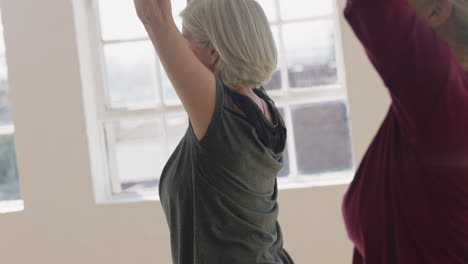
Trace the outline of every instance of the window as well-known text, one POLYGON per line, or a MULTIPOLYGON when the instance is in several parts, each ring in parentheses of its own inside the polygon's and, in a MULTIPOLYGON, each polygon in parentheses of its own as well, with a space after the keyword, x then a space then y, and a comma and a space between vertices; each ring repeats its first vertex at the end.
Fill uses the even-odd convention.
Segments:
MULTIPOLYGON (((138 20, 131 0, 94 0, 91 21, 97 30, 91 36, 92 45, 97 46, 95 60, 99 74, 95 91, 97 120, 106 167, 106 184, 111 196, 150 192, 154 194, 164 165, 186 130, 188 123, 186 115, 155 53, 143 27, 138 20)), ((307 184, 332 179, 343 179, 342 175, 349 175, 353 168, 350 143, 350 134, 346 94, 338 29, 338 16, 334 1, 328 0, 258 0, 267 14, 277 43, 280 60, 277 71, 265 86, 283 113, 289 130, 289 141, 285 156, 285 166, 280 175, 280 184, 307 184)), ((187 0, 172 0, 172 7, 179 29, 182 21, 177 16, 184 7, 187 0)))
POLYGON ((263 7, 270 22, 277 46, 279 57, 278 68, 269 82, 264 85, 270 95, 281 109, 288 127, 288 145, 284 156, 285 160, 284 167, 280 174, 280 186, 301 186, 347 182, 351 179, 354 168, 352 160, 349 120, 343 61, 339 30, 338 11, 335 1, 329 0, 257 0, 263 7))
POLYGON ((11 104, 8 95, 7 68, 5 53, 5 46, 3 36, 3 29, 0 24, 0 104, 0 208, 2 210, 7 201, 15 201, 20 200, 20 192, 14 142, 14 129, 11 111, 11 104))

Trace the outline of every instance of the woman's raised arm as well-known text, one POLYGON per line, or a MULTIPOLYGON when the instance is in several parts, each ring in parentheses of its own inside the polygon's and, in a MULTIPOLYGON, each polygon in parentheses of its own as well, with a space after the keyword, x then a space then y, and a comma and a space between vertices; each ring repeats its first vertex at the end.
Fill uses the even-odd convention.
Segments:
POLYGON ((172 15, 170 0, 134 0, 135 6, 138 16, 144 25, 166 72, 175 90, 182 102, 188 114, 196 136, 199 140, 203 137, 209 125, 215 108, 216 82, 214 74, 200 62, 190 48, 187 42, 177 28, 172 15))
POLYGON ((410 114, 414 121, 425 115, 429 115, 428 111, 435 104, 438 97, 452 86, 450 82, 457 81, 452 74, 460 70, 456 68, 456 59, 447 43, 440 37, 438 33, 421 19, 407 0, 349 0, 345 11, 345 15, 349 23, 364 46, 369 57, 390 91, 394 102, 399 107, 403 107, 405 112, 410 114))

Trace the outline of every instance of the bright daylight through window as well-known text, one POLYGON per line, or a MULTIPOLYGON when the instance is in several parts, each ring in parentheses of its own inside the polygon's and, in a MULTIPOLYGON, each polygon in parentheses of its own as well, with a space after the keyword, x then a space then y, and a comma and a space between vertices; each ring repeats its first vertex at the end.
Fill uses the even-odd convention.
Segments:
POLYGON ((18 175, 18 173, 16 162, 16 155, 14 143, 14 128, 11 110, 11 103, 8 92, 7 67, 5 52, 5 47, 3 35, 3 28, 0 24, 0 212, 13 201, 21 200, 18 175))
MULTIPOLYGON (((285 155, 285 166, 279 176, 280 186, 313 184, 350 179, 353 169, 347 100, 336 4, 330 0, 257 0, 263 7, 270 21, 277 45, 279 56, 278 67, 271 80, 265 86, 270 96, 275 100, 285 119, 288 129, 288 143, 285 155)), ((132 0, 95 0, 93 22, 97 29, 94 43, 98 50, 99 57, 95 62, 102 75, 98 79, 98 86, 96 90, 96 108, 106 163, 106 181, 112 195, 132 193, 156 193, 159 177, 168 158, 187 128, 187 117, 155 53, 143 27, 137 19, 132 0)), ((172 0, 174 15, 178 15, 185 5, 186 0, 172 0)), ((180 18, 176 17, 177 25, 181 26, 180 18)))

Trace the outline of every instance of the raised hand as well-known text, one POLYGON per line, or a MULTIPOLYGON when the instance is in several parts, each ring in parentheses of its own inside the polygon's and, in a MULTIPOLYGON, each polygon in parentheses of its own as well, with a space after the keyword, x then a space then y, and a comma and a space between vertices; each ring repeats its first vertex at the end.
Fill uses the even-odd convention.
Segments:
POLYGON ((173 21, 172 13, 171 8, 171 4, 170 0, 134 0, 136 11, 139 18, 143 24, 149 26, 154 24, 168 22, 173 21))

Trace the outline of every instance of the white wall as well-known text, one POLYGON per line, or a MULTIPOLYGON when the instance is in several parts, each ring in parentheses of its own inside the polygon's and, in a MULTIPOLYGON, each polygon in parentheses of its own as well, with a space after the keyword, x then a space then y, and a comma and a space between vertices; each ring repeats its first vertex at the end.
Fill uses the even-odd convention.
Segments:
MULTIPOLYGON (((72 5, 70 0, 2 0, 0 5, 3 15, 11 91, 16 128, 16 143, 22 194, 25 204, 25 211, 0 215, 0 263, 11 264, 45 263, 49 264, 114 263, 153 263, 170 264, 170 256, 167 226, 159 202, 151 202, 111 205, 95 205, 94 198, 82 95, 82 87, 72 5)), ((283 191, 280 192, 281 222, 285 236, 285 245, 298 264, 317 263, 336 264, 351 263, 351 247, 343 227, 340 206, 346 185, 283 191)), ((355 158, 359 162, 388 107, 388 98, 379 80, 366 59, 361 48, 347 26, 343 25, 343 39, 350 100, 355 158)))

